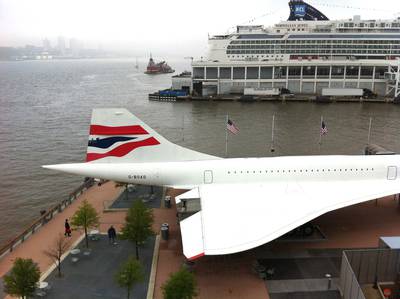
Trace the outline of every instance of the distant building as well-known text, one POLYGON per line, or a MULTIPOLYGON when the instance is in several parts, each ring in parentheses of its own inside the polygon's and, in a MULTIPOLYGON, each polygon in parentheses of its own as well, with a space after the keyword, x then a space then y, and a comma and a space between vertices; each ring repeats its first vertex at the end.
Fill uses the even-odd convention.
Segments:
POLYGON ((70 49, 72 56, 80 56, 83 46, 82 42, 77 39, 73 38, 71 38, 69 43, 70 49))
POLYGON ((51 49, 51 45, 50 41, 46 38, 45 39, 44 38, 42 42, 43 50, 44 51, 50 51, 51 49))
POLYGON ((61 55, 65 55, 66 51, 66 49, 65 38, 63 36, 59 36, 58 39, 57 48, 60 54, 61 55))

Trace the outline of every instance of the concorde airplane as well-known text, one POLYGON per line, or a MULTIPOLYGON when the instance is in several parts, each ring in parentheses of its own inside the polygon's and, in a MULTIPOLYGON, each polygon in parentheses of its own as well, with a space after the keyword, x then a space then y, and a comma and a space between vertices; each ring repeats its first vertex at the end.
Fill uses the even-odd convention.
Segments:
POLYGON ((400 193, 398 170, 400 163, 399 155, 377 156, 318 156, 224 159, 194 151, 169 142, 128 111, 124 109, 93 109, 86 163, 51 165, 43 167, 87 177, 93 177, 134 184, 165 186, 189 190, 177 197, 177 201, 196 198, 200 200, 201 210, 180 223, 184 255, 192 260, 204 255, 216 255, 229 254, 250 249, 269 242, 327 212, 359 203, 394 194, 400 193))

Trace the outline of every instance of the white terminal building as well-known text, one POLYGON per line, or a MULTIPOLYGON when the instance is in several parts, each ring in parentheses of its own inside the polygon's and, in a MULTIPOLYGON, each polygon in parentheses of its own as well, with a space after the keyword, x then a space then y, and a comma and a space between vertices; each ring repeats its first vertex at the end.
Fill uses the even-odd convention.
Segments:
POLYGON ((285 88, 296 94, 320 94, 323 88, 367 88, 381 96, 395 97, 399 95, 400 33, 400 18, 392 20, 363 20, 358 16, 345 20, 329 20, 323 13, 301 0, 293 0, 289 1, 290 13, 289 19, 269 28, 262 26, 237 26, 236 32, 225 35, 209 36, 209 49, 207 58, 192 62, 192 87, 195 95, 203 96, 239 93, 243 93, 244 88, 285 88))

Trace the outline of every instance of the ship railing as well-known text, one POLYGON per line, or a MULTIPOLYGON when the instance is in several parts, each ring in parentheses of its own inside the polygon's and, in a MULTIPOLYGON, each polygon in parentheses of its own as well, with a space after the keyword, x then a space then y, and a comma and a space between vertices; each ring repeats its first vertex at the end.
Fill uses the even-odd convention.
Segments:
POLYGON ((50 221, 56 214, 60 213, 71 204, 86 190, 93 186, 95 182, 95 180, 89 177, 85 182, 78 187, 72 192, 69 194, 68 198, 63 200, 59 203, 50 208, 48 211, 42 211, 40 217, 27 227, 24 231, 20 233, 15 237, 6 243, 4 246, 0 247, 0 259, 9 253, 11 253, 17 246, 21 244, 37 231, 39 229, 50 221))

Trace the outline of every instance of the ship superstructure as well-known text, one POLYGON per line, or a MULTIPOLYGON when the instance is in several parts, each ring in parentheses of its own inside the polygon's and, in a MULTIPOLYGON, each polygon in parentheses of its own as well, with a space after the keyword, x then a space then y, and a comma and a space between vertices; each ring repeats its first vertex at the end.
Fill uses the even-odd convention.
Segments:
POLYGON ((295 93, 319 94, 323 88, 367 88, 382 96, 394 96, 399 94, 398 66, 400 61, 400 18, 389 20, 363 20, 358 16, 344 20, 331 20, 315 8, 301 0, 289 1, 290 15, 287 21, 281 22, 270 28, 259 25, 237 26, 236 32, 230 34, 211 36, 209 40, 209 51, 206 59, 193 62, 193 88, 196 93, 204 95, 217 94, 242 93, 245 87, 264 88, 286 88, 295 93))
POLYGON ((151 55, 148 63, 147 68, 145 73, 148 74, 155 74, 172 73, 175 71, 164 61, 163 61, 156 63, 152 57, 151 55))

